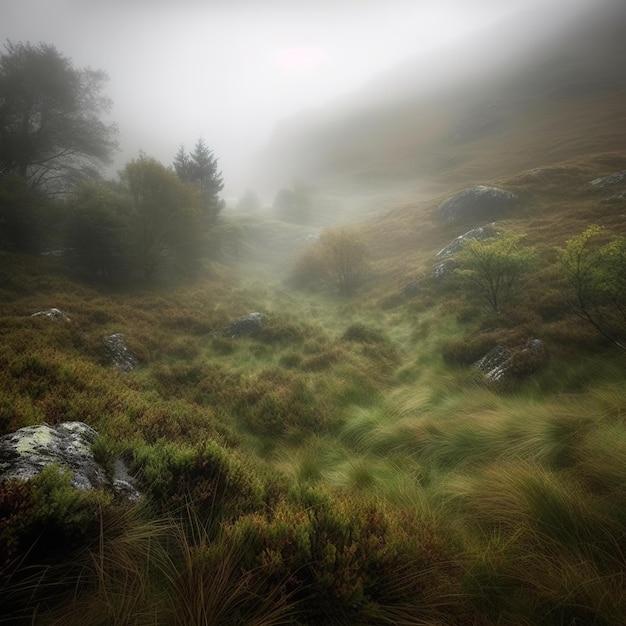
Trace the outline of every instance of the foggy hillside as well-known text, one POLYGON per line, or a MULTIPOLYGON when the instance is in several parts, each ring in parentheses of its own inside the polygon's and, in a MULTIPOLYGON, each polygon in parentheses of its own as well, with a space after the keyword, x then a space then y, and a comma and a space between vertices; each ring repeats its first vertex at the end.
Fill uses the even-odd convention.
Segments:
POLYGON ((561 21, 561 30, 550 29, 548 17, 544 22, 486 32, 480 39, 468 41, 444 56, 408 62, 368 83, 359 93, 321 108, 302 112, 279 125, 265 150, 256 161, 255 181, 269 193, 298 179, 320 188, 358 192, 391 190, 412 195, 419 191, 446 192, 452 187, 557 162, 581 154, 622 149, 626 130, 626 12, 620 3, 601 3, 585 13, 561 21))

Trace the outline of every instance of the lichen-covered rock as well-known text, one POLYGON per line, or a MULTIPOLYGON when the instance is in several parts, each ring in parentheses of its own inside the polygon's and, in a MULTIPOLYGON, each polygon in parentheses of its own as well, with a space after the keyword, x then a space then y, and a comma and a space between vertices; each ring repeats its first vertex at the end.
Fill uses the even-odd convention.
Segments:
POLYGON ((103 342, 106 358, 115 369, 124 372, 129 372, 136 368, 138 363, 136 358, 126 344, 125 337, 122 333, 116 333, 103 338, 103 342))
POLYGON ((249 314, 233 321, 224 331, 224 335, 231 338, 240 337, 248 337, 253 336, 259 333, 263 327, 263 323, 266 318, 261 312, 253 312, 249 314))
POLYGON ((70 472, 72 476, 71 483, 75 489, 84 490, 103 488, 113 491, 118 498, 127 501, 139 499, 139 494, 130 482, 130 477, 124 473, 117 476, 111 481, 103 467, 96 462, 91 447, 99 434, 84 422, 64 422, 53 427, 46 424, 25 427, 0 438, 0 480, 29 480, 35 477, 47 466, 55 464, 63 471, 70 472))
POLYGON ((515 206, 518 200, 517 196, 511 192, 499 188, 481 185, 469 188, 446 200, 439 206, 436 212, 436 216, 439 221, 451 221, 469 219, 481 219, 499 217, 515 206))
POLYGON ((45 317, 52 320, 66 323, 70 322, 70 318, 63 312, 57 308, 51 308, 44 311, 37 312, 31 315, 31 317, 45 317))

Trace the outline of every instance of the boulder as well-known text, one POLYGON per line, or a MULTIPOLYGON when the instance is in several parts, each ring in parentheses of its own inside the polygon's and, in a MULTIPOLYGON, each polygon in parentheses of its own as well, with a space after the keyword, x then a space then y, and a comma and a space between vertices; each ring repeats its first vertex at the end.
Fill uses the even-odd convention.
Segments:
POLYGON ((498 235, 493 223, 485 226, 475 228, 457 237, 451 242, 436 254, 436 258, 441 260, 436 264, 433 273, 435 278, 441 278, 451 273, 457 265, 451 257, 455 254, 460 251, 465 242, 471 240, 480 240, 490 238, 498 235))
POLYGON ((240 337, 249 337, 258 334, 261 330, 266 316, 259 312, 253 312, 235 320, 224 330, 224 335, 231 338, 240 337))
POLYGON ((63 312, 57 308, 51 308, 44 311, 37 312, 31 315, 31 317, 45 317, 52 320, 66 323, 70 321, 70 318, 63 312))
POLYGON ((46 424, 25 427, 0 438, 0 480, 28 480, 34 478, 46 467, 53 464, 58 465, 61 471, 70 472, 72 476, 71 484, 78 490, 87 490, 103 488, 113 491, 118 498, 124 501, 135 501, 141 496, 133 486, 127 473, 118 467, 111 480, 104 468, 96 462, 91 447, 99 434, 84 422, 64 422, 53 427, 46 424))
POLYGON ((544 345, 540 339, 533 339, 521 346, 510 348, 500 345, 496 346, 483 357, 475 363, 475 367, 482 372, 487 380, 500 383, 513 376, 519 377, 533 372, 540 366, 544 358, 544 345))
POLYGON ((103 341, 105 356, 108 362, 116 369, 123 372, 131 372, 138 364, 137 360, 126 344, 125 337, 122 333, 116 333, 105 337, 104 336, 103 341))
POLYGON ((467 189, 441 203, 436 212, 436 218, 441 222, 471 219, 479 219, 499 217, 515 206, 518 200, 517 196, 511 192, 499 188, 486 186, 476 186, 467 189))
POLYGON ((436 278, 442 278, 452 273, 457 265, 451 257, 460 250, 465 242, 471 239, 486 239, 497 236, 498 232, 495 228, 494 223, 469 230, 450 242, 446 247, 441 249, 434 257, 440 261, 434 266, 433 275, 436 278))
POLYGON ((443 257, 452 255, 459 251, 467 240, 481 240, 496 236, 498 234, 494 227, 494 223, 484 226, 475 228, 457 237, 450 243, 437 253, 435 257, 443 257))
POLYGON ((449 275, 458 267, 458 263, 452 258, 447 258, 435 265, 433 272, 433 276, 437 279, 441 279, 449 275))

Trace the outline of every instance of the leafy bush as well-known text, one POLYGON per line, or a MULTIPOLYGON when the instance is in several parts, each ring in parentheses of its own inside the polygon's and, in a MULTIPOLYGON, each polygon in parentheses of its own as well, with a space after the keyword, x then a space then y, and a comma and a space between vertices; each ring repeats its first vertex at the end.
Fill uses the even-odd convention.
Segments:
POLYGON ((522 236, 515 234, 504 234, 484 240, 472 239, 465 242, 460 252, 455 255, 455 260, 460 266, 456 271, 469 293, 477 293, 488 305, 494 312, 499 312, 504 305, 508 304, 518 285, 520 277, 535 264, 536 258, 534 251, 521 245, 522 236))
POLYGON ((575 295, 572 307, 575 313, 591 325, 604 337, 621 349, 626 350, 626 237, 614 237, 607 243, 600 245, 599 240, 603 230, 597 226, 591 226, 579 235, 568 240, 561 252, 561 263, 569 284, 575 295))

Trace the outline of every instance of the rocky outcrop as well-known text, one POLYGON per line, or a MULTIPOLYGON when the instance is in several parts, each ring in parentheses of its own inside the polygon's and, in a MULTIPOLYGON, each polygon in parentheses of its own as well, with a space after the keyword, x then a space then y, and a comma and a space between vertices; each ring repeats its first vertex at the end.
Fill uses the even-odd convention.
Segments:
POLYGON ((253 312, 249 314, 233 321, 223 332, 224 336, 233 338, 238 337, 248 337, 256 335, 261 331, 266 316, 259 312, 253 312))
POLYGON ((583 190, 596 190, 614 186, 626 180, 626 170, 605 176, 597 178, 589 182, 583 186, 583 190))
POLYGON ((44 311, 37 312, 31 315, 31 317, 45 317, 52 320, 65 323, 70 322, 70 318, 63 312, 57 308, 51 308, 44 311))
POLYGON ((126 344, 125 337, 122 333, 116 333, 103 338, 104 354, 107 361, 116 369, 123 372, 129 372, 135 369, 138 365, 138 361, 126 344))
POLYGON ((458 263, 452 258, 447 258, 435 265, 433 272, 434 279, 442 279, 447 276, 451 275, 458 266, 458 263))
POLYGON ((457 237, 450 243, 437 253, 435 257, 443 257, 452 255, 459 251, 465 242, 471 240, 480 240, 496 236, 498 234, 493 223, 488 225, 475 228, 457 237))
POLYGON ((140 496, 134 487, 120 460, 117 465, 113 476, 109 477, 103 467, 96 462, 91 448, 99 434, 94 429, 82 422, 64 422, 53 427, 45 424, 21 428, 13 433, 0 437, 0 479, 5 481, 14 480, 24 481, 34 478, 47 466, 57 464, 62 471, 72 473, 71 485, 78 490, 88 490, 101 488, 113 491, 118 499, 125 501, 136 501, 140 496))
POLYGON ((475 228, 457 237, 450 243, 436 254, 437 263, 434 268, 433 273, 435 278, 441 278, 449 274, 455 269, 456 264, 452 256, 460 251, 464 244, 470 240, 480 240, 490 238, 498 235, 493 223, 485 226, 475 228))
POLYGON ((513 208, 518 203, 518 197, 511 192, 499 188, 486 186, 476 186, 467 189, 441 203, 436 212, 436 218, 441 222, 471 219, 478 219, 498 218, 513 208))
POLYGON ((514 376, 518 378, 534 371, 543 363, 545 352, 543 342, 538 339, 532 339, 522 346, 510 348, 500 345, 496 346, 483 357, 475 363, 475 367, 480 370, 488 381, 500 383, 514 376))

